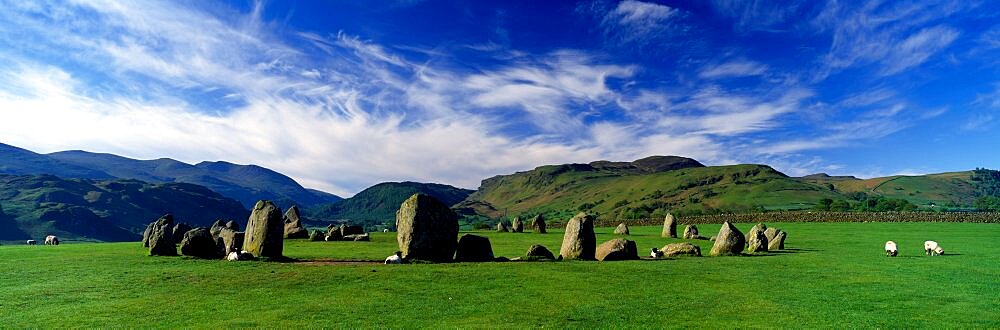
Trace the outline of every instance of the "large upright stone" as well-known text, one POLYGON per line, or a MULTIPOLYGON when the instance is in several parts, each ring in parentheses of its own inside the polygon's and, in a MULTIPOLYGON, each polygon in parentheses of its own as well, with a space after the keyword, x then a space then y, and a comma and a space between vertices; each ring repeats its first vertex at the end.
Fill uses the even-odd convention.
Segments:
POLYGON ((543 216, 539 214, 532 218, 530 225, 532 229, 535 233, 539 233, 542 234, 546 233, 546 224, 543 216))
POLYGON ((213 237, 218 237, 220 231, 224 228, 226 228, 226 226, 223 220, 219 219, 220 220, 216 220, 210 228, 210 232, 213 237))
POLYGON ((501 220, 497 223, 496 230, 498 232, 510 232, 510 230, 508 226, 501 220))
POLYGON ((665 217, 661 234, 661 237, 668 238, 677 238, 677 222, 672 214, 668 213, 665 217))
POLYGON ((784 242, 787 236, 786 232, 780 230, 779 229, 775 235, 773 240, 769 241, 768 249, 773 251, 780 250, 784 250, 784 242))
POLYGON ((517 233, 523 233, 524 229, 523 223, 520 217, 515 217, 512 221, 511 231, 517 233))
POLYGON ((172 235, 176 244, 180 244, 183 239, 185 234, 192 229, 188 224, 184 223, 178 223, 174 225, 172 231, 172 235))
POLYGON ((293 206, 287 210, 283 217, 284 227, 284 238, 291 239, 309 238, 309 231, 302 225, 300 215, 297 206, 293 206))
POLYGON ((758 223, 746 234, 745 239, 747 246, 747 251, 751 253, 755 253, 768 252, 768 239, 765 234, 767 228, 763 223, 758 223))
POLYGON ((494 257, 491 245, 489 239, 485 237, 471 234, 466 234, 461 237, 458 243, 455 261, 462 262, 481 262, 492 261, 494 257))
POLYGON ((149 243, 149 239, 154 227, 156 223, 156 221, 155 221, 148 224, 144 231, 143 238, 143 247, 144 247, 148 248, 150 244, 149 243))
POLYGON ((724 222, 710 252, 710 256, 740 255, 745 245, 745 237, 737 228, 728 222, 724 222))
POLYGON ((280 209, 271 202, 266 200, 261 200, 256 203, 248 221, 243 247, 243 251, 246 251, 255 257, 277 258, 282 258, 283 246, 284 222, 280 209))
POLYGON ((596 249, 595 257, 601 261, 610 261, 635 260, 639 259, 635 242, 630 240, 626 240, 621 238, 616 238, 601 244, 596 249))
POLYGON ((149 255, 154 256, 176 256, 177 254, 176 245, 172 236, 173 230, 173 218, 171 214, 166 214, 154 222, 152 226, 148 241, 149 249, 149 255))
POLYGON ((560 251, 562 258, 568 260, 572 259, 589 260, 595 260, 596 236, 594 232, 594 218, 586 213, 581 212, 568 221, 560 251))
POLYGON ((364 227, 360 226, 352 225, 342 224, 339 228, 341 236, 345 238, 352 235, 359 235, 366 234, 364 227))
POLYGON ((236 231, 228 228, 223 228, 216 237, 216 243, 219 253, 226 257, 233 252, 241 252, 245 239, 245 233, 236 231))
POLYGON ((404 259, 413 259, 438 262, 448 262, 453 260, 457 246, 458 222, 456 214, 446 205, 431 196, 417 193, 413 195, 402 203, 396 215, 397 240, 404 259))
POLYGON ((325 236, 325 240, 328 241, 339 241, 343 239, 343 236, 341 232, 340 228, 332 224, 331 224, 327 226, 327 231, 325 236))
POLYGON ((183 255, 209 259, 221 257, 217 248, 215 240, 208 229, 199 227, 186 232, 180 244, 180 250, 183 255))
POLYGON ((620 223, 616 228, 614 231, 615 236, 616 235, 630 235, 630 232, 628 226, 624 223, 620 223))
POLYGON ((683 234, 683 238, 686 239, 697 239, 700 237, 698 229, 696 225, 692 224, 693 225, 688 225, 686 226, 683 234))

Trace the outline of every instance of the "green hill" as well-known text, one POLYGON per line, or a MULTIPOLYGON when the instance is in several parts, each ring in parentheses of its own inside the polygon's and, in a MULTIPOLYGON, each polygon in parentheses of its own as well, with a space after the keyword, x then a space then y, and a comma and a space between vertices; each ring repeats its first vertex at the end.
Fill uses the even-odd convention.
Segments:
POLYGON ((811 208, 819 200, 825 198, 844 200, 846 197, 819 185, 804 182, 787 176, 765 165, 740 165, 705 167, 695 161, 683 162, 688 166, 656 167, 637 170, 637 164, 649 158, 631 163, 620 163, 616 166, 605 166, 608 162, 541 166, 534 170, 490 178, 483 181, 479 190, 455 207, 464 215, 479 215, 493 218, 505 216, 542 214, 551 218, 567 218, 580 211, 587 211, 602 217, 636 218, 659 217, 669 211, 675 214, 694 214, 764 210, 787 210, 811 208))
POLYGON ((391 226, 395 221, 395 213, 404 200, 416 193, 423 193, 431 196, 443 202, 447 205, 452 205, 460 202, 470 195, 473 191, 442 184, 410 182, 385 182, 370 187, 358 193, 354 196, 340 201, 307 209, 306 216, 314 220, 346 222, 364 226, 387 225, 391 226))
POLYGON ((145 227, 149 222, 166 213, 172 213, 178 221, 185 222, 195 226, 208 226, 216 219, 230 219, 245 221, 249 213, 239 202, 222 196, 202 186, 180 183, 151 184, 135 180, 101 180, 63 179, 49 175, 28 176, 0 175, 0 202, 3 206, 3 213, 0 217, 0 226, 5 232, 0 239, 4 240, 37 239, 48 234, 55 234, 67 239, 107 241, 124 241, 137 240, 145 227))
POLYGON ((981 194, 977 189, 972 180, 973 171, 965 171, 913 176, 894 176, 865 179, 835 179, 839 177, 822 178, 815 176, 800 177, 801 181, 825 186, 832 185, 837 192, 856 199, 860 196, 877 196, 889 198, 906 200, 920 207, 926 208, 949 205, 954 207, 971 206, 981 194))

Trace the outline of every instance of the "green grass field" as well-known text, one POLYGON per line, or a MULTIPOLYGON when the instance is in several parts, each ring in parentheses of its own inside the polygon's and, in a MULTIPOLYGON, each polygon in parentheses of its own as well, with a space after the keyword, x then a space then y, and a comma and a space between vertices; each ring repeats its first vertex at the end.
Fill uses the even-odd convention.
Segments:
MULTIPOLYGON (((993 224, 949 223, 785 223, 776 225, 789 233, 785 251, 762 256, 685 258, 620 262, 532 262, 393 265, 366 263, 291 263, 231 262, 173 257, 148 257, 139 243, 64 244, 59 246, 0 245, 0 327, 305 327, 472 327, 477 328, 518 327, 761 327, 1000 328, 1000 226, 993 224), (935 239, 947 250, 944 257, 924 257, 921 242, 935 239), (889 239, 899 242, 902 255, 886 259, 882 244, 889 239)), ((380 260, 397 249, 393 234, 374 233, 372 243, 286 241, 285 255, 305 261, 335 259, 380 260)), ((517 257, 531 245, 541 243, 557 254, 562 234, 488 233, 497 256, 517 257)), ((642 255, 673 240, 660 238, 658 227, 631 228, 642 255)), ((598 228, 598 242, 610 239, 612 228, 598 228)), ((718 225, 699 226, 703 235, 712 236, 718 225)), ((710 241, 696 241, 707 255, 710 241)), ((746 232, 749 223, 737 225, 746 232)))

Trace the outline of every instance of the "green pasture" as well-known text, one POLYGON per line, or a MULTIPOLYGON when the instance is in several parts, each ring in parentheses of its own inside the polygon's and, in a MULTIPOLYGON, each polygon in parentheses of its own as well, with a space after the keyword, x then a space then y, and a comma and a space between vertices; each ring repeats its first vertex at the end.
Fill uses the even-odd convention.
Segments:
MULTIPOLYGON (((844 328, 1000 328, 1000 225, 964 223, 784 223, 775 225, 789 233, 785 251, 753 256, 684 258, 619 262, 528 262, 384 265, 365 261, 380 261, 397 250, 393 233, 372 233, 372 242, 331 242, 285 241, 285 254, 301 263, 233 262, 175 257, 149 257, 139 243, 85 243, 54 246, 0 245, 0 328, 123 327, 202 328, 261 327, 521 328, 554 327, 844 328), (940 257, 924 257, 922 243, 930 238, 941 243, 947 254, 940 257), (900 257, 886 258, 882 250, 885 240, 895 240, 900 246, 900 257)), ((542 244, 557 254, 563 235, 555 229, 550 234, 475 232, 490 237, 496 256, 520 257, 532 244, 542 244)), ((659 238, 660 227, 630 228, 643 256, 653 247, 684 240, 659 238)), ((599 243, 612 238, 612 228, 597 228, 599 243)), ((720 225, 699 226, 704 237, 714 235, 720 225)), ((712 241, 695 241, 707 256, 712 241)), ((744 232, 752 225, 738 224, 744 232)))

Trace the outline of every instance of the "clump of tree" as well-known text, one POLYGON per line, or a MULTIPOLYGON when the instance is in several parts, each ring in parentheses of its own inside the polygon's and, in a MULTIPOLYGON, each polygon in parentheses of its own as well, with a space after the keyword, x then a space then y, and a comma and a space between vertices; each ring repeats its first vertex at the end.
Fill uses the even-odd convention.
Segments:
POLYGON ((846 200, 835 200, 828 198, 823 198, 814 206, 813 210, 820 211, 845 212, 851 211, 860 212, 908 212, 917 211, 918 207, 914 204, 904 199, 887 198, 882 196, 870 197, 865 193, 851 195, 857 202, 852 204, 846 200))
POLYGON ((979 198, 975 201, 973 206, 979 211, 996 212, 1000 212, 1000 197, 992 196, 984 196, 979 198))
POLYGON ((970 178, 973 184, 977 198, 973 206, 980 211, 1000 211, 1000 171, 981 168, 976 168, 973 172, 970 178))

